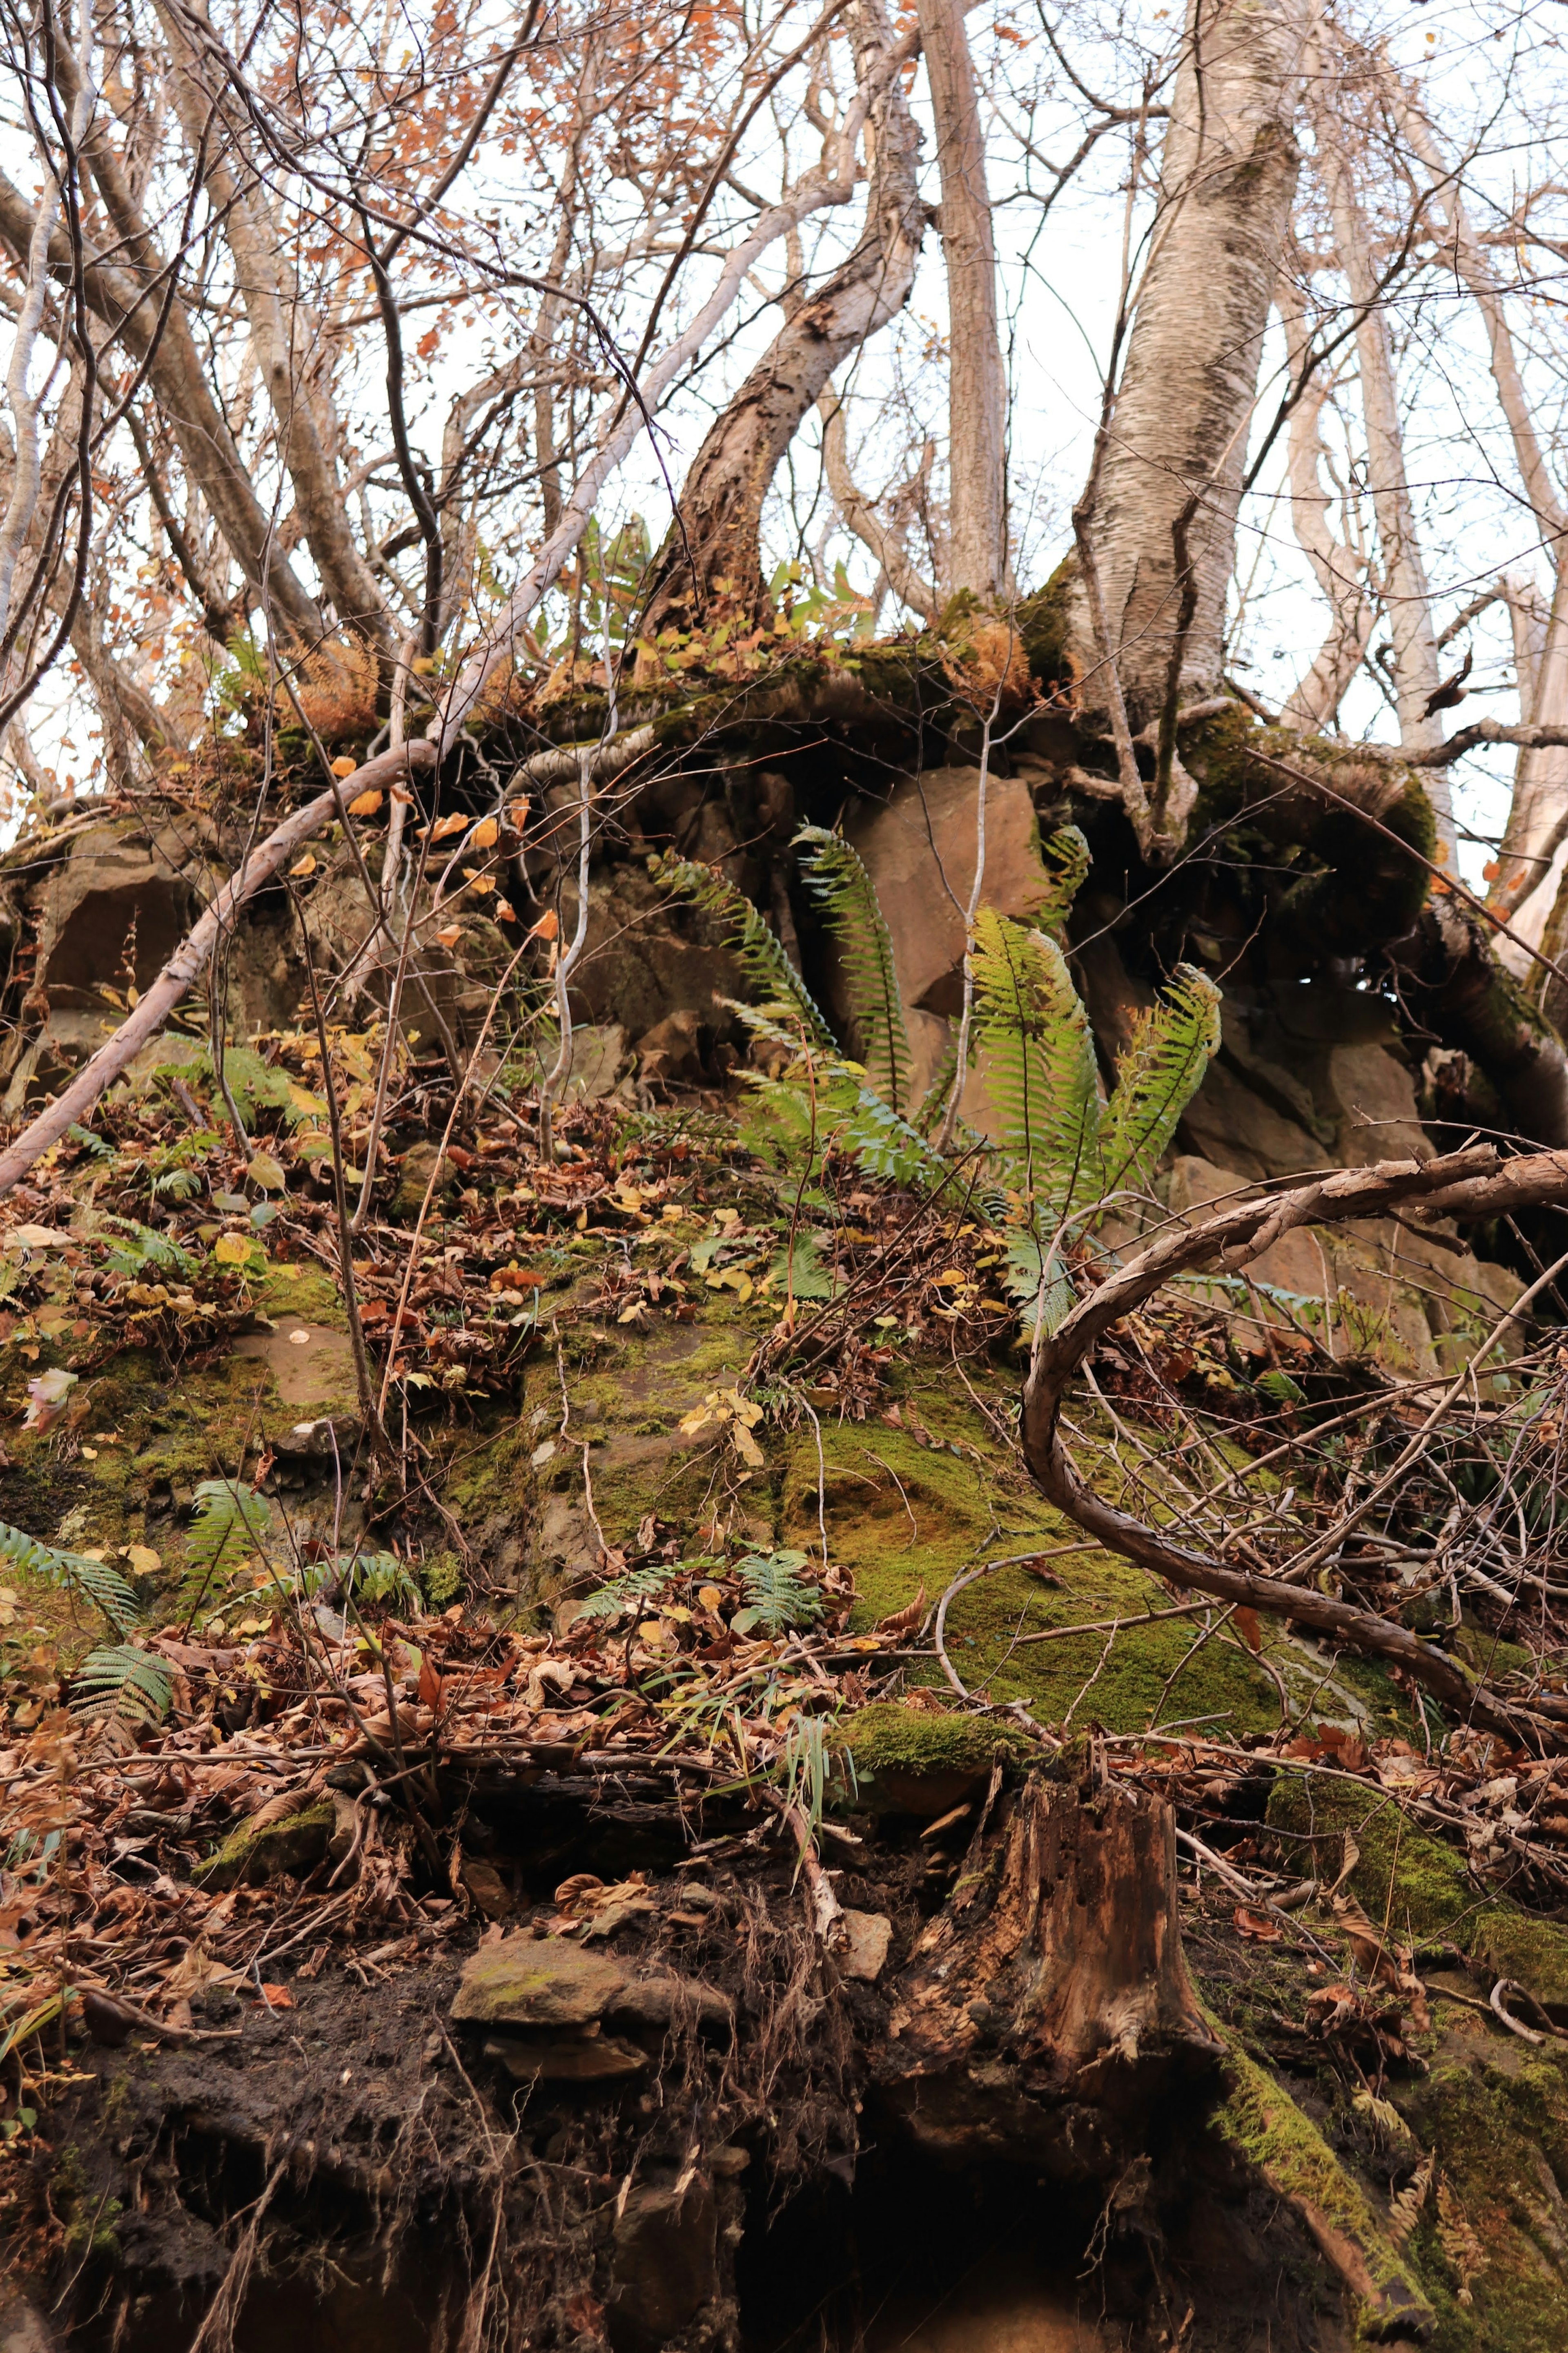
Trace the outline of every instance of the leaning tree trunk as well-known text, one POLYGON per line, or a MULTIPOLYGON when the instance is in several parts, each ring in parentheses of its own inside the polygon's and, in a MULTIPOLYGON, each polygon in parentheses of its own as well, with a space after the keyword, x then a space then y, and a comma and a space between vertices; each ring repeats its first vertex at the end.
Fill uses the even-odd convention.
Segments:
POLYGON ((1006 586, 1005 454, 1006 387, 999 339, 994 243, 977 88, 960 0, 919 0, 919 23, 936 127, 942 193, 941 230, 949 296, 950 521, 947 590, 968 590, 989 602, 1006 586))
MULTIPOLYGON (((778 466, 805 417, 842 363, 905 305, 911 288, 925 222, 917 183, 918 133, 896 73, 873 115, 875 156, 862 237, 854 253, 818 291, 790 309, 786 323, 710 431, 688 475, 679 503, 680 523, 661 552, 645 617, 647 633, 702 613, 718 599, 754 609, 762 598, 761 524, 763 503, 778 466)), ((858 72, 862 81, 884 58, 893 40, 880 0, 859 0, 853 16, 858 72)))
POLYGON ((1183 697, 1205 695, 1219 685, 1226 598, 1234 566, 1235 529, 1263 341, 1289 227, 1300 160, 1293 129, 1310 15, 1304 0, 1192 0, 1163 155, 1158 211, 1089 522, 1109 644, 1102 649, 1081 587, 1069 623, 1069 649, 1090 721, 1110 708, 1104 660, 1113 658, 1134 732, 1163 708, 1173 659, 1183 697))

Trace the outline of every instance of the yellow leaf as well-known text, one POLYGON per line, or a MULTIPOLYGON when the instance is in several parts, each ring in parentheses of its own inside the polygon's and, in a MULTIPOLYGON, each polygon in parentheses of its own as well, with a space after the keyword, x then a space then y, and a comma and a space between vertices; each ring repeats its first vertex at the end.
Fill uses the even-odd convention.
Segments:
POLYGON ((506 898, 499 898, 494 912, 496 920, 500 922, 514 923, 518 920, 515 910, 506 898))
POLYGON ((726 1391, 726 1400, 734 1418, 748 1428, 753 1428, 763 1419, 763 1409, 741 1396, 738 1390, 726 1391))
POLYGON ((161 1555, 154 1548, 142 1545, 133 1544, 127 1547, 126 1557, 134 1574, 144 1577, 156 1575, 163 1566, 161 1555))
POLYGON ((530 797, 525 796, 509 805, 506 814, 510 824, 516 828, 521 829, 526 821, 531 807, 530 797))
POLYGON ((360 817, 370 817, 377 813, 383 805, 384 796, 380 790, 373 788, 361 793, 348 804, 348 814, 360 817))
POLYGON ((761 1450, 746 1427, 737 1420, 731 1426, 731 1433, 737 1451, 748 1467, 755 1470, 764 1468, 764 1458, 761 1450))
POLYGON ((710 1408, 705 1405, 693 1409, 684 1416, 679 1425, 679 1433, 688 1436, 697 1435, 708 1427, 713 1417, 710 1408))
POLYGON ((317 863, 314 854, 308 852, 289 871, 291 877, 300 877, 308 876, 315 871, 317 863))
POLYGON ((247 1164, 247 1174, 250 1180, 268 1191, 281 1191, 286 1186, 285 1173, 278 1160, 268 1153, 258 1150, 247 1164))
POLYGON ((704 1584, 699 1590, 698 1599, 702 1609, 710 1613, 716 1612, 721 1605, 724 1597, 721 1588, 711 1584, 704 1584))
POLYGON ((484 894, 494 891, 496 887, 493 878, 486 874, 477 872, 469 869, 465 869, 464 873, 468 888, 476 893, 484 894))
POLYGON ((460 925, 451 924, 437 932, 436 937, 438 943, 448 949, 455 946, 462 935, 460 925))
POLYGON ((324 1099, 312 1093, 298 1083, 289 1082, 289 1097, 292 1107, 302 1113, 320 1116, 327 1113, 329 1107, 324 1099))
POLYGON ((555 910, 548 909, 541 917, 526 936, 530 939, 538 938, 546 941, 552 941, 558 936, 559 923, 555 910))
POLYGON ((432 842, 438 842, 466 830, 469 821, 466 814, 459 812, 453 812, 436 822, 431 831, 432 842))
POLYGON ((342 780, 353 775, 359 764, 352 757, 344 755, 333 760, 331 765, 331 773, 335 779, 342 780))
POLYGON ((499 837, 499 823, 493 817, 481 821, 473 830, 468 846, 474 849, 482 849, 492 846, 499 837))
POLYGON ((236 1233, 226 1233, 219 1236, 214 1246, 214 1257, 220 1264, 245 1265, 249 1261, 251 1245, 247 1236, 236 1233))
POLYGON ((939 1286, 962 1287, 968 1282, 969 1278, 963 1271, 955 1268, 949 1268, 934 1280, 939 1286))

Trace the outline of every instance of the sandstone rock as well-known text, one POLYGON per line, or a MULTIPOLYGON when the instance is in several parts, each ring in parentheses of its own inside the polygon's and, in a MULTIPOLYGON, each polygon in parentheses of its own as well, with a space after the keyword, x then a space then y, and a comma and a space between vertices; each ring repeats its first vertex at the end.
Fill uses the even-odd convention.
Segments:
MULTIPOLYGON (((868 868, 888 924, 915 1059, 914 1091, 917 1101, 933 1081, 948 1041, 950 1019, 962 1009, 964 915, 974 879, 979 774, 975 768, 931 769, 900 781, 885 805, 861 804, 847 821, 847 833, 868 868)), ((1022 779, 991 776, 987 786, 985 870, 980 902, 1007 915, 1026 919, 1040 904, 1047 890, 1032 798, 1022 779)))
POLYGON ((622 2080, 645 2071, 649 2063, 647 2054, 629 2043, 612 2037, 596 2034, 576 2038, 533 2042, 510 2036, 490 2037, 483 2045, 485 2057, 499 2061, 516 2082, 546 2081, 589 2083, 622 2080))
POLYGON ((891 1941, 892 1923, 887 1915, 847 1909, 840 1915, 846 1939, 838 1956, 845 1975, 863 1982, 875 1982, 886 1963, 891 1941))
POLYGON ((1293 1120, 1283 1115, 1222 1063, 1215 1060, 1184 1114, 1179 1132, 1184 1147, 1190 1153, 1253 1178, 1296 1174, 1325 1165, 1327 1155, 1313 1136, 1293 1120))
POLYGON ((719 2292, 716 2202, 711 2184, 705 2177, 689 2171, 668 2187, 649 2183, 633 2188, 626 2196, 615 2224, 611 2286, 605 2307, 612 2342, 620 2353, 647 2353, 678 2335, 719 2292))
POLYGON ((1339 1120, 1337 1157, 1349 1166, 1371 1165, 1380 1160, 1411 1158, 1424 1161, 1434 1156, 1434 1148, 1420 1122, 1412 1076, 1407 1067, 1383 1044, 1337 1044, 1328 1052, 1328 1091, 1339 1120))
POLYGON ((331 1797, 307 1798, 303 1800, 272 1801, 284 1809, 275 1815, 270 1805, 240 1824, 211 1856, 196 1865, 191 1875, 194 1883, 207 1892, 262 1883, 285 1875, 302 1876, 324 1858, 335 1824, 335 1811, 331 1797))
POLYGON ((456 2021, 473 2023, 546 2027, 584 2025, 600 2020, 626 1983, 622 1968, 607 1957, 587 1951, 568 1939, 514 1936, 480 1947, 466 1964, 451 2013, 456 2021))

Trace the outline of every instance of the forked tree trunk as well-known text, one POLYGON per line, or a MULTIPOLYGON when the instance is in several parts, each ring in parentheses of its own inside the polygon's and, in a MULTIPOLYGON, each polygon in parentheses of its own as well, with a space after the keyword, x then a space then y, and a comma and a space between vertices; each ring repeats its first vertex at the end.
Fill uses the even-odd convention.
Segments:
MULTIPOLYGON (((874 157, 863 235, 854 253, 818 291, 789 307, 786 323, 710 429, 689 472, 679 502, 681 529, 672 533, 659 558, 643 626, 651 634, 668 622, 700 615, 717 600, 754 607, 762 597, 761 523, 763 501, 786 449, 838 366, 905 305, 910 290, 925 223, 916 177, 919 136, 896 73, 874 113, 874 157)), ((884 58, 893 40, 881 0, 858 0, 852 22, 860 79, 884 58)))
MULTIPOLYGON (((1159 205, 1090 524, 1110 642, 1134 731, 1162 710, 1186 586, 1194 601, 1179 671, 1183 700, 1212 692, 1220 681, 1226 597, 1234 567, 1235 530, 1264 336, 1289 227, 1299 164, 1294 125, 1310 10, 1304 0, 1192 0, 1162 162, 1159 205), (1173 533, 1191 501, 1184 567, 1179 565, 1173 533)), ((1095 631, 1081 586, 1071 618, 1069 644, 1091 720, 1109 707, 1095 631)))

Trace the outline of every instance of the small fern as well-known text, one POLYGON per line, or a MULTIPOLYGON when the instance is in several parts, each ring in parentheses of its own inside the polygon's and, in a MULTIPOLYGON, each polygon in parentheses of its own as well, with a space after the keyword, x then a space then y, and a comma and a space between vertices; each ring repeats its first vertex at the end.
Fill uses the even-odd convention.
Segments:
POLYGON ((1047 892, 1031 917, 1037 929, 1057 937, 1063 933, 1074 902, 1089 871, 1091 860, 1089 843, 1079 828, 1071 825, 1055 830, 1043 845, 1047 881, 1047 892))
POLYGON ((753 904, 717 870, 689 860, 668 858, 660 864, 659 876, 672 890, 729 926, 725 944, 731 948, 759 1000, 795 1014, 811 1045, 831 1052, 835 1043, 830 1029, 780 941, 753 904))
MULTIPOLYGON (((184 1281, 192 1278, 195 1268, 189 1255, 168 1236, 132 1219, 113 1216, 106 1219, 130 1239, 109 1251, 103 1262, 105 1271, 137 1281, 151 1270, 160 1274, 170 1273, 184 1281)), ((166 1189, 161 1178, 154 1186, 153 1190, 166 1189)))
POLYGON ((738 1565, 746 1605, 730 1620, 733 1631, 742 1635, 759 1628, 772 1635, 809 1628, 822 1617, 825 1603, 818 1588, 800 1576, 809 1564, 809 1556, 798 1551, 782 1550, 764 1556, 750 1556, 738 1565))
POLYGON ((390 1601, 405 1611, 424 1609, 425 1596, 407 1566, 390 1552, 339 1556, 334 1565, 345 1590, 356 1604, 376 1604, 390 1601))
POLYGON ((630 1613, 641 1614, 666 1590, 675 1572, 668 1568, 642 1568, 631 1571, 589 1594, 579 1605, 578 1618, 612 1620, 630 1613))
POLYGON ((5 1523, 0 1523, 0 1552, 20 1569, 41 1577, 81 1598, 100 1610, 118 1633, 126 1634, 142 1616, 141 1603, 128 1581, 107 1563, 50 1545, 5 1523))
POLYGON ((1142 1186, 1173 1138, 1179 1121, 1220 1044, 1220 991, 1205 974, 1190 965, 1181 964, 1163 1002, 1139 1015, 1132 1037, 1117 1063, 1116 1084, 1101 1124, 1101 1156, 1105 1191, 1110 1194, 1128 1185, 1142 1186))
POLYGON ((173 1701, 173 1673, 162 1662, 128 1642, 94 1650, 82 1662, 72 1678, 71 1711, 80 1718, 101 1725, 115 1725, 133 1735, 164 1720, 173 1701))
POLYGON ((1058 1221, 1100 1194, 1099 1081, 1088 1017, 1056 940, 984 909, 976 921, 973 947, 974 1031, 986 1051, 986 1086, 1002 1130, 1002 1151, 1015 1163, 1019 1189, 1058 1221))
POLYGON ((192 1567, 205 1572, 204 1584, 209 1584, 216 1576, 237 1567, 241 1560, 260 1549, 272 1518, 268 1500, 241 1481, 210 1480, 200 1482, 195 1490, 195 1516, 186 1539, 187 1558, 192 1567))
POLYGON ((823 909, 838 950, 856 1048, 868 1084, 895 1114, 912 1108, 912 1062, 890 936, 868 873, 856 850, 839 836, 808 825, 795 837, 808 886, 823 909))

